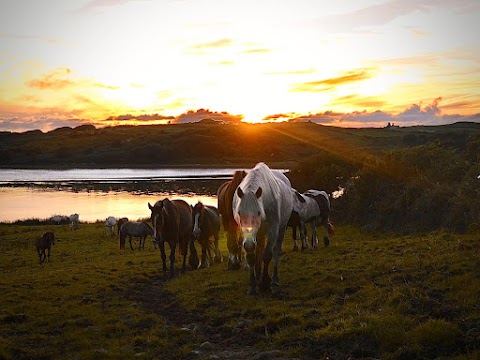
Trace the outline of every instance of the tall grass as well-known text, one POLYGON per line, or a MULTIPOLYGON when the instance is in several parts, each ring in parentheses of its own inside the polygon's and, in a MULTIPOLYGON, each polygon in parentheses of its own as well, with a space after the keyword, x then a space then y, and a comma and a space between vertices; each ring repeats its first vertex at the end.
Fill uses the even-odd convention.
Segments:
MULTIPOLYGON (((248 276, 247 271, 227 271, 225 263, 179 276, 164 286, 171 294, 154 291, 162 286, 160 253, 150 248, 145 251, 119 252, 117 238, 106 237, 103 223, 82 224, 79 230, 71 231, 67 225, 20 226, 12 224, 0 224, 0 359, 35 359, 208 358, 209 354, 195 351, 202 342, 218 343, 216 356, 221 355, 219 337, 236 343, 254 353, 265 350, 278 350, 285 356, 312 359, 328 355, 332 359, 371 357, 386 359, 432 358, 480 359, 480 304, 480 243, 478 234, 461 235, 439 232, 423 236, 397 237, 364 232, 354 227, 339 227, 330 247, 300 252, 292 252, 291 233, 287 234, 280 266, 280 287, 269 294, 247 296, 248 276), (40 267, 34 244, 35 237, 51 229, 57 235, 50 262, 40 267), (208 324, 213 331, 187 331, 184 327, 194 323, 208 324), (184 311, 183 317, 176 322, 166 311, 184 311)), ((224 233, 220 240, 223 255, 227 254, 224 233)))

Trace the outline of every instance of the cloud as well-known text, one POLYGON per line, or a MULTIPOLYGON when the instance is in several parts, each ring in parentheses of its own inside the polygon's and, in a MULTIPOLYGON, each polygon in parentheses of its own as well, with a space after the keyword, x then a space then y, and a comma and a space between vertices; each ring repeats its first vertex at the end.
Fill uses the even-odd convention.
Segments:
POLYGON ((321 113, 290 117, 289 121, 294 122, 303 122, 310 121, 316 123, 344 127, 384 127, 388 122, 403 126, 428 125, 443 125, 461 121, 480 122, 480 113, 468 116, 460 115, 443 115, 440 106, 442 98, 438 97, 429 104, 422 106, 422 104, 413 104, 409 106, 403 111, 395 115, 379 110, 373 112, 363 111, 356 111, 349 113, 340 113, 329 111, 321 113))
POLYGON ((5 119, 0 118, 0 131, 21 132, 30 131, 34 129, 43 131, 44 133, 60 127, 75 127, 91 123, 92 122, 84 119, 68 118, 61 118, 54 116, 50 116, 35 117, 16 117, 5 119))
POLYGON ((216 121, 220 121, 228 123, 238 123, 243 119, 243 115, 233 115, 226 112, 213 112, 207 109, 200 109, 196 110, 191 110, 177 116, 169 116, 158 114, 142 114, 138 115, 126 114, 108 117, 104 122, 111 122, 116 123, 123 122, 127 123, 131 121, 132 123, 140 121, 147 123, 149 122, 156 123, 160 121, 175 123, 188 123, 197 122, 206 119, 211 119, 216 121))
POLYGON ((27 82, 27 86, 44 90, 53 90, 51 89, 59 90, 63 89, 74 84, 74 82, 67 77, 71 74, 71 68, 58 68, 43 75, 39 78, 31 80, 27 82))
POLYGON ((30 80, 26 84, 28 87, 43 90, 62 90, 66 88, 76 87, 76 86, 96 88, 101 88, 114 90, 119 88, 115 86, 106 85, 89 79, 75 78, 71 78, 72 70, 66 67, 64 68, 57 68, 51 71, 46 73, 35 79, 30 80))
POLYGON ((190 47, 190 49, 197 50, 219 48, 231 46, 233 44, 233 40, 228 38, 225 38, 217 40, 214 41, 197 44, 190 47))
POLYGON ((330 32, 338 32, 345 33, 359 30, 366 27, 376 27, 385 25, 400 17, 410 14, 417 11, 424 12, 429 12, 435 10, 440 7, 449 7, 454 8, 458 11, 463 11, 471 5, 471 1, 461 0, 462 1, 450 0, 392 0, 386 2, 369 6, 350 12, 342 14, 325 16, 318 19, 318 23, 325 27, 330 32))
POLYGON ((108 121, 128 121, 133 120, 144 121, 149 122, 147 121, 166 120, 174 120, 174 116, 166 116, 156 113, 154 114, 150 114, 134 115, 128 114, 115 116, 111 116, 106 119, 108 121))
POLYGON ((119 6, 127 4, 127 3, 132 0, 92 0, 88 2, 83 6, 76 11, 77 13, 82 14, 87 14, 93 12, 94 12, 100 8, 105 8, 115 6, 119 6))
POLYGON ((196 122, 200 121, 204 119, 209 119, 231 123, 238 123, 243 119, 244 115, 233 115, 226 112, 213 112, 207 109, 199 109, 195 111, 191 110, 187 112, 182 114, 175 118, 175 123, 183 123, 196 122))
POLYGON ((370 69, 358 69, 337 77, 301 83, 297 83, 292 87, 291 91, 296 92, 320 92, 327 91, 340 86, 369 79, 373 76, 370 69))

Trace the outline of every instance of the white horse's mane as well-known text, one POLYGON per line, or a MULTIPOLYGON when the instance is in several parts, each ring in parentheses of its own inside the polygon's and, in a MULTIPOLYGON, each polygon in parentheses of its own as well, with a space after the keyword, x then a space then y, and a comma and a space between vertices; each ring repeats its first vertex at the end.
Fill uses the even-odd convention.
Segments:
MULTIPOLYGON (((265 211, 272 207, 276 208, 277 204, 281 203, 281 197, 286 195, 284 192, 282 187, 288 188, 288 179, 284 181, 274 174, 270 168, 264 163, 260 162, 251 170, 239 185, 243 192, 251 191, 255 193, 260 188, 262 188, 262 199, 263 207, 265 211)), ((291 194, 287 195, 291 197, 291 194)))

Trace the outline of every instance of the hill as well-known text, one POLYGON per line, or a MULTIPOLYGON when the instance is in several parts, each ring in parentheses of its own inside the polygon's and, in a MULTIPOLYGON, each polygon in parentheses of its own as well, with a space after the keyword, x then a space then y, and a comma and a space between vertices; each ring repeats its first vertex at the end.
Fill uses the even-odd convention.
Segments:
POLYGON ((328 127, 311 123, 223 124, 203 122, 199 123, 146 126, 121 126, 96 129, 92 126, 80 126, 76 128, 63 127, 46 133, 37 130, 23 133, 0 132, 0 166, 5 167, 135 167, 194 166, 198 165, 219 166, 251 166, 259 161, 290 167, 302 160, 321 151, 348 155, 359 151, 372 152, 410 147, 433 142, 439 142, 458 148, 464 148, 470 135, 480 134, 480 123, 460 123, 442 126, 362 129, 328 127))

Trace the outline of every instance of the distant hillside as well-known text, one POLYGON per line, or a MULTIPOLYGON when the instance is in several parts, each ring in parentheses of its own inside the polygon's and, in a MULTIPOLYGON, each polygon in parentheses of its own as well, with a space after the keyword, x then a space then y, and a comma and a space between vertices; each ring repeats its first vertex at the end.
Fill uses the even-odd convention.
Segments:
POLYGON ((327 127, 311 123, 243 124, 236 125, 201 122, 202 123, 144 126, 120 126, 97 129, 92 126, 80 126, 76 128, 61 128, 45 133, 37 130, 23 133, 0 132, 0 166, 5 167, 134 167, 193 166, 197 165, 220 166, 251 166, 260 161, 279 166, 293 166, 299 161, 323 151, 343 154, 347 157, 359 151, 369 152, 415 146, 433 142, 438 142, 457 148, 464 148, 469 136, 480 133, 480 123, 459 123, 442 126, 422 126, 402 128, 378 128, 360 129, 327 127))

